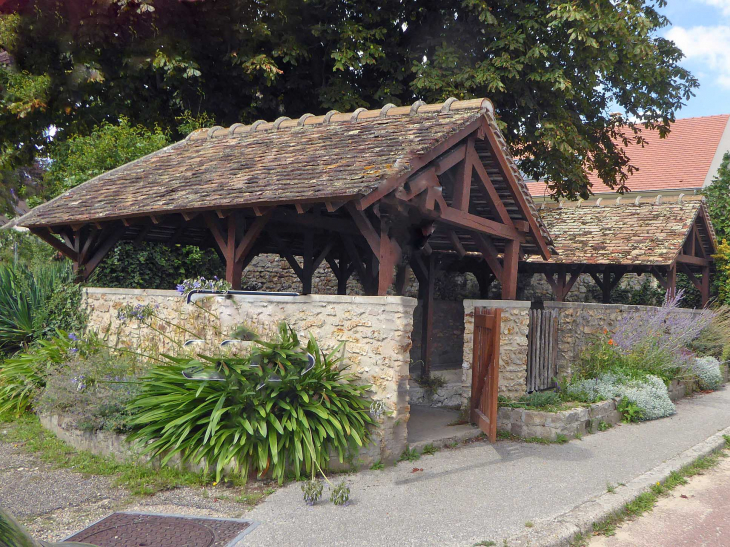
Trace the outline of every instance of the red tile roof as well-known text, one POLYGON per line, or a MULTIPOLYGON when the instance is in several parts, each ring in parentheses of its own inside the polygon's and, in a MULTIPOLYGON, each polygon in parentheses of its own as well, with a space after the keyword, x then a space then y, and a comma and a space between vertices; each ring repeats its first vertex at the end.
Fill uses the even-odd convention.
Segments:
MULTIPOLYGON (((643 147, 636 145, 629 145, 626 149, 632 165, 638 168, 627 180, 627 187, 633 192, 664 190, 676 190, 702 188, 721 139, 730 119, 730 114, 680 119, 672 124, 670 134, 662 140, 657 131, 643 130, 642 135, 648 142, 643 147)), ((602 183, 594 173, 588 173, 593 193, 615 192, 602 183)), ((545 182, 531 182, 527 185, 532 196, 545 196, 546 187, 545 182)))

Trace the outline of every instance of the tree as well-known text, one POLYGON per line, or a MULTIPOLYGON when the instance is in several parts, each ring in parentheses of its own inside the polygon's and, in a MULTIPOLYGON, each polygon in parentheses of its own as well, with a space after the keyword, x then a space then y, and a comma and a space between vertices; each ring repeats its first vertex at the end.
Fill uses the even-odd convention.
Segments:
POLYGON ((720 301, 726 304, 730 304, 730 246, 727 241, 730 237, 730 152, 726 152, 717 173, 712 182, 703 192, 707 200, 707 204, 713 226, 719 244, 715 260, 716 272, 713 283, 717 290, 720 301))
POLYGON ((589 189, 584 166, 596 171, 605 183, 620 190, 632 165, 613 138, 642 143, 639 131, 643 123, 665 134, 676 110, 690 97, 698 82, 678 64, 683 54, 673 43, 656 35, 668 22, 658 11, 665 0, 614 0, 537 2, 522 0, 386 0, 382 2, 327 0, 110 0, 106 1, 8 0, 1 7, 7 14, 0 25, 0 46, 13 54, 15 66, 1 69, 0 134, 9 165, 26 165, 48 145, 48 127, 56 128, 56 141, 88 133, 103 120, 114 124, 121 116, 148 127, 175 128, 175 119, 185 112, 207 113, 221 125, 338 109, 342 111, 383 105, 483 96, 491 98, 511 146, 527 175, 549 179, 558 196, 587 196, 589 189), (611 116, 611 109, 625 110, 627 117, 611 116))

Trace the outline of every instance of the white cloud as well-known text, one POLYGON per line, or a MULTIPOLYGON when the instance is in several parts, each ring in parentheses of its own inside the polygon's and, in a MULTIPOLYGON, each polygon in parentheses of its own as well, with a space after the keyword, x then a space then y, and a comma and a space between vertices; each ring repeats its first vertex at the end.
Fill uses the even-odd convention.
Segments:
POLYGON ((701 3, 718 8, 722 11, 723 15, 730 16, 730 0, 699 0, 701 3))
MULTIPOLYGON (((700 62, 703 66, 702 71, 713 75, 719 84, 730 89, 730 26, 722 25, 718 26, 698 26, 687 28, 676 26, 667 31, 667 38, 674 41, 686 56, 688 60, 700 62)), ((708 2, 714 2, 718 4, 726 4, 730 10, 730 0, 704 0, 708 2)))

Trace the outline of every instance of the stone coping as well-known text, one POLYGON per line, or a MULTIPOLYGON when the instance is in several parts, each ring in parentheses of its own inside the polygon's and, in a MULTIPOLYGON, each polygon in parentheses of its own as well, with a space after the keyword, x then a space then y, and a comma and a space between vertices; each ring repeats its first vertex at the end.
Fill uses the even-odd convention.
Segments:
MULTIPOLYGON (((591 303, 569 302, 565 302, 545 301, 543 304, 546 309, 552 308, 555 309, 586 309, 603 310, 610 309, 624 311, 643 311, 659 308, 651 306, 616 304, 591 303)), ((678 308, 672 312, 677 311, 688 313, 695 313, 701 310, 685 308, 678 308)))
POLYGON ((471 305, 474 307, 484 307, 505 309, 516 308, 531 308, 532 302, 528 301, 506 300, 484 300, 464 299, 464 306, 471 305))
MULTIPOLYGON (((236 301, 257 302, 308 303, 314 302, 331 303, 386 304, 396 304, 415 308, 417 300, 411 297, 393 296, 319 295, 280 296, 268 295, 236 295, 226 296, 222 294, 210 296, 230 298, 236 301)), ((113 288, 86 287, 87 294, 104 295, 137 296, 153 296, 183 298, 176 290, 113 288)))

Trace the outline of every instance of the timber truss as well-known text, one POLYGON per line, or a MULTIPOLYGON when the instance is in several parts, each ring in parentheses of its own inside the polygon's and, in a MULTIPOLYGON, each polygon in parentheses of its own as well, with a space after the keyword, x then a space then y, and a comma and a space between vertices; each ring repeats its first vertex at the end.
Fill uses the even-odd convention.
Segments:
POLYGON ((703 307, 710 301, 710 280, 714 254, 716 249, 711 225, 704 208, 700 208, 673 260, 669 264, 637 263, 617 263, 611 264, 538 262, 528 261, 520 264, 520 273, 542 274, 550 285, 557 301, 565 301, 566 297, 582 274, 589 275, 602 292, 602 302, 609 304, 612 292, 626 274, 651 275, 670 296, 677 293, 677 274, 683 272, 700 293, 703 307))

